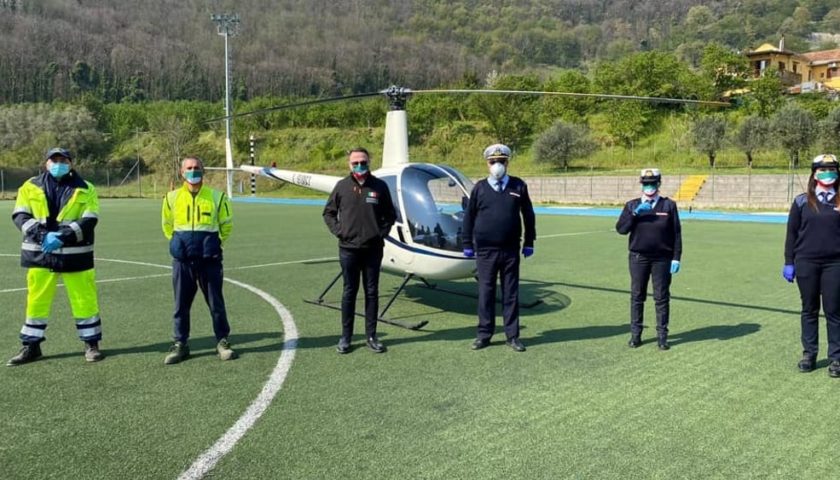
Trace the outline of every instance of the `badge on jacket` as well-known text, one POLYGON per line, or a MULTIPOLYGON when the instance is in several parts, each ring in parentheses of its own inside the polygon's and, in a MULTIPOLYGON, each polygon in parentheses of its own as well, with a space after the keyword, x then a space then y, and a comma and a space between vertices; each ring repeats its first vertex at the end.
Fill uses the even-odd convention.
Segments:
POLYGON ((373 191, 369 191, 366 197, 366 203, 374 204, 378 204, 379 200, 377 192, 373 191))

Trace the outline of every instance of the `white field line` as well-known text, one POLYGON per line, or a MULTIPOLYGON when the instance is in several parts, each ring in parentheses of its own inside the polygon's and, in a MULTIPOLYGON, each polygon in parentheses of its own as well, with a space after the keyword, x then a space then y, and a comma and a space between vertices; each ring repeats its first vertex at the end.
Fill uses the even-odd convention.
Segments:
POLYGON ((297 347, 298 333, 291 313, 278 301, 263 291, 249 285, 230 279, 225 279, 230 282, 254 293, 273 306, 282 319, 285 338, 281 355, 275 367, 260 393, 229 430, 207 450, 186 470, 177 478, 181 480, 196 480, 202 478, 215 467, 219 460, 232 450, 237 443, 265 412, 280 389, 292 365, 297 347))
POLYGON ((614 232, 614 230, 600 230, 598 231, 574 232, 564 233, 545 235, 540 235, 536 238, 539 239, 552 238, 559 237, 576 236, 593 234, 600 233, 605 233, 614 232))
MULTIPOLYGON (((284 341, 280 358, 258 396, 237 420, 231 428, 208 449, 199 456, 192 465, 179 476, 179 480, 201 479, 214 468, 218 461, 231 451, 238 442, 265 412, 281 388, 291 368, 296 353, 299 336, 293 316, 283 304, 267 293, 255 287, 226 277, 227 282, 250 291, 271 305, 279 315, 283 325, 284 341)), ((102 261, 170 269, 170 266, 137 261, 97 258, 97 260, 102 261)), ((109 280, 114 281, 167 276, 171 274, 142 276, 109 280)), ((312 260, 284 262, 281 264, 298 263, 312 260)), ((0 256, 18 256, 7 254, 0 254, 0 256)))

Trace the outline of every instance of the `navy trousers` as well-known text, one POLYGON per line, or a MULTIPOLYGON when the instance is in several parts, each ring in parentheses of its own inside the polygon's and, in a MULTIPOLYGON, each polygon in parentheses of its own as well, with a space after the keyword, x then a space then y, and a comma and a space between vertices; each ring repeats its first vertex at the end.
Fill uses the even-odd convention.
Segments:
POLYGON ((643 329, 644 305, 647 295, 648 280, 653 279, 653 291, 656 314, 656 327, 658 336, 665 339, 668 333, 669 317, 670 287, 672 276, 670 272, 671 258, 652 257, 630 252, 629 257, 629 267, 631 278, 631 334, 640 335, 643 329))
POLYGON ((827 322, 828 350, 828 358, 832 360, 840 360, 840 263, 834 262, 807 260, 795 260, 796 279, 800 292, 802 305, 801 316, 801 340, 804 354, 816 358, 818 351, 818 343, 820 298, 822 298, 822 306, 827 322))
POLYGON ((365 331, 367 339, 376 336, 378 316, 378 290, 380 270, 383 254, 383 247, 353 249, 345 248, 339 248, 339 258, 342 270, 344 285, 342 299, 342 337, 348 340, 352 337, 354 325, 356 299, 360 284, 359 280, 360 274, 364 285, 365 301, 365 331))
POLYGON ((519 249, 480 248, 476 253, 476 261, 478 277, 479 296, 478 303, 478 321, 477 338, 489 340, 495 332, 496 280, 500 280, 503 309, 504 330, 508 340, 517 339, 520 333, 519 312, 519 270, 520 264, 519 249))
POLYGON ((173 284, 175 300, 174 323, 174 340, 187 343, 190 333, 190 309, 199 287, 210 310, 215 336, 217 341, 227 337, 230 332, 222 290, 223 282, 223 268, 221 259, 204 259, 206 260, 185 261, 173 260, 173 284))

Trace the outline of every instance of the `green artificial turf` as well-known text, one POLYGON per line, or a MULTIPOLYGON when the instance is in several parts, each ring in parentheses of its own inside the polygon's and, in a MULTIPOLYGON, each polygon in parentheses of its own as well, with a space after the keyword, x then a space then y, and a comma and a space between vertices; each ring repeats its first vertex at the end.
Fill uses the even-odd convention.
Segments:
MULTIPOLYGON (((613 232, 615 218, 538 216, 539 235, 582 233, 538 239, 535 257, 522 262, 522 300, 542 299, 540 306, 522 310, 522 339, 529 351, 519 354, 504 346, 501 332, 490 348, 473 352, 469 347, 476 331, 475 300, 410 285, 388 313, 396 319, 430 321, 422 332, 380 324, 379 333, 389 352, 377 356, 362 346, 363 321, 358 319, 353 353, 339 357, 334 348, 340 329, 338 312, 302 302, 317 296, 339 269, 335 261, 259 265, 336 257, 336 245, 321 221, 319 207, 235 204, 235 230, 225 252, 225 276, 264 290, 288 307, 301 334, 296 357, 284 385, 267 412, 210 474, 212 478, 260 479, 297 478, 833 478, 837 466, 831 449, 837 434, 836 400, 840 382, 826 376, 824 329, 820 369, 810 374, 798 374, 799 343, 798 290, 780 278, 784 225, 684 222, 684 266, 672 285, 671 351, 656 350, 652 298, 647 302, 645 344, 640 349, 627 349, 629 304, 626 239, 613 232)), ((200 295, 193 308, 193 358, 177 366, 162 365, 171 340, 172 291, 167 269, 105 260, 169 264, 167 247, 159 228, 158 200, 104 200, 97 236, 98 280, 118 280, 99 284, 106 359, 99 364, 85 365, 63 289, 59 289, 42 361, 15 368, 0 367, 0 412, 3 427, 0 445, 0 478, 175 478, 232 425, 259 392, 278 359, 283 341, 281 320, 270 305, 246 290, 227 283, 225 291, 233 331, 231 339, 242 358, 225 364, 214 357, 211 323, 200 295)), ((0 292, 0 353, 11 357, 18 347, 17 333, 24 316, 25 292, 0 292)), ((24 270, 18 266, 19 235, 8 221, 0 245, 1 291, 24 287, 24 270)), ((383 274, 380 294, 384 303, 401 279, 383 274)), ((474 281, 446 283, 452 290, 475 292, 474 281)), ((326 297, 338 303, 340 285, 326 297)), ((0 209, 11 213, 12 203, 1 202, 0 209)))

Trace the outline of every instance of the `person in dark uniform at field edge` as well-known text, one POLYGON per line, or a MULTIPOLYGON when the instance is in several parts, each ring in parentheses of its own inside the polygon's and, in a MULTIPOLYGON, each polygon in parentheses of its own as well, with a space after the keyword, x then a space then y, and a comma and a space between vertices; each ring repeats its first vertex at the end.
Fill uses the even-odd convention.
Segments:
POLYGON ((676 203, 670 199, 660 195, 661 177, 660 171, 654 167, 641 170, 640 181, 642 188, 642 197, 627 201, 616 224, 616 231, 622 235, 630 234, 629 241, 629 267, 631 279, 630 338, 628 344, 632 349, 641 346, 642 342, 641 338, 648 281, 652 278, 656 313, 658 344, 659 350, 666 350, 670 348, 667 340, 669 319, 670 286, 673 275, 679 272, 682 249, 681 226, 676 203))
POLYGON ((801 339, 803 355, 797 366, 801 372, 812 372, 817 366, 820 296, 827 323, 829 375, 835 378, 840 377, 840 198, 837 194, 838 160, 834 155, 824 154, 814 158, 806 192, 796 197, 791 206, 788 219, 784 254, 785 262, 782 272, 783 278, 789 282, 796 280, 801 295, 801 339))
POLYGON ((355 305, 361 274, 365 293, 365 330, 367 346, 375 353, 385 352, 386 348, 377 337, 378 305, 378 286, 385 239, 396 219, 396 211, 386 183, 370 174, 370 159, 368 151, 363 148, 355 148, 349 152, 348 161, 351 173, 336 184, 323 211, 323 218, 330 232, 339 239, 339 258, 342 269, 344 286, 342 300, 342 333, 337 346, 338 354, 345 354, 350 352, 355 316, 355 305))
POLYGON ((526 348, 520 340, 519 307, 519 296, 520 240, 523 236, 522 227, 524 223, 524 236, 522 254, 526 258, 533 255, 536 236, 535 216, 526 183, 519 178, 507 175, 506 170, 511 154, 510 148, 500 143, 485 148, 484 155, 490 174, 488 178, 480 180, 473 187, 465 213, 462 239, 464 256, 476 259, 479 293, 477 335, 471 349, 478 350, 489 346, 495 327, 496 277, 500 277, 506 344, 517 352, 524 352, 526 348))

